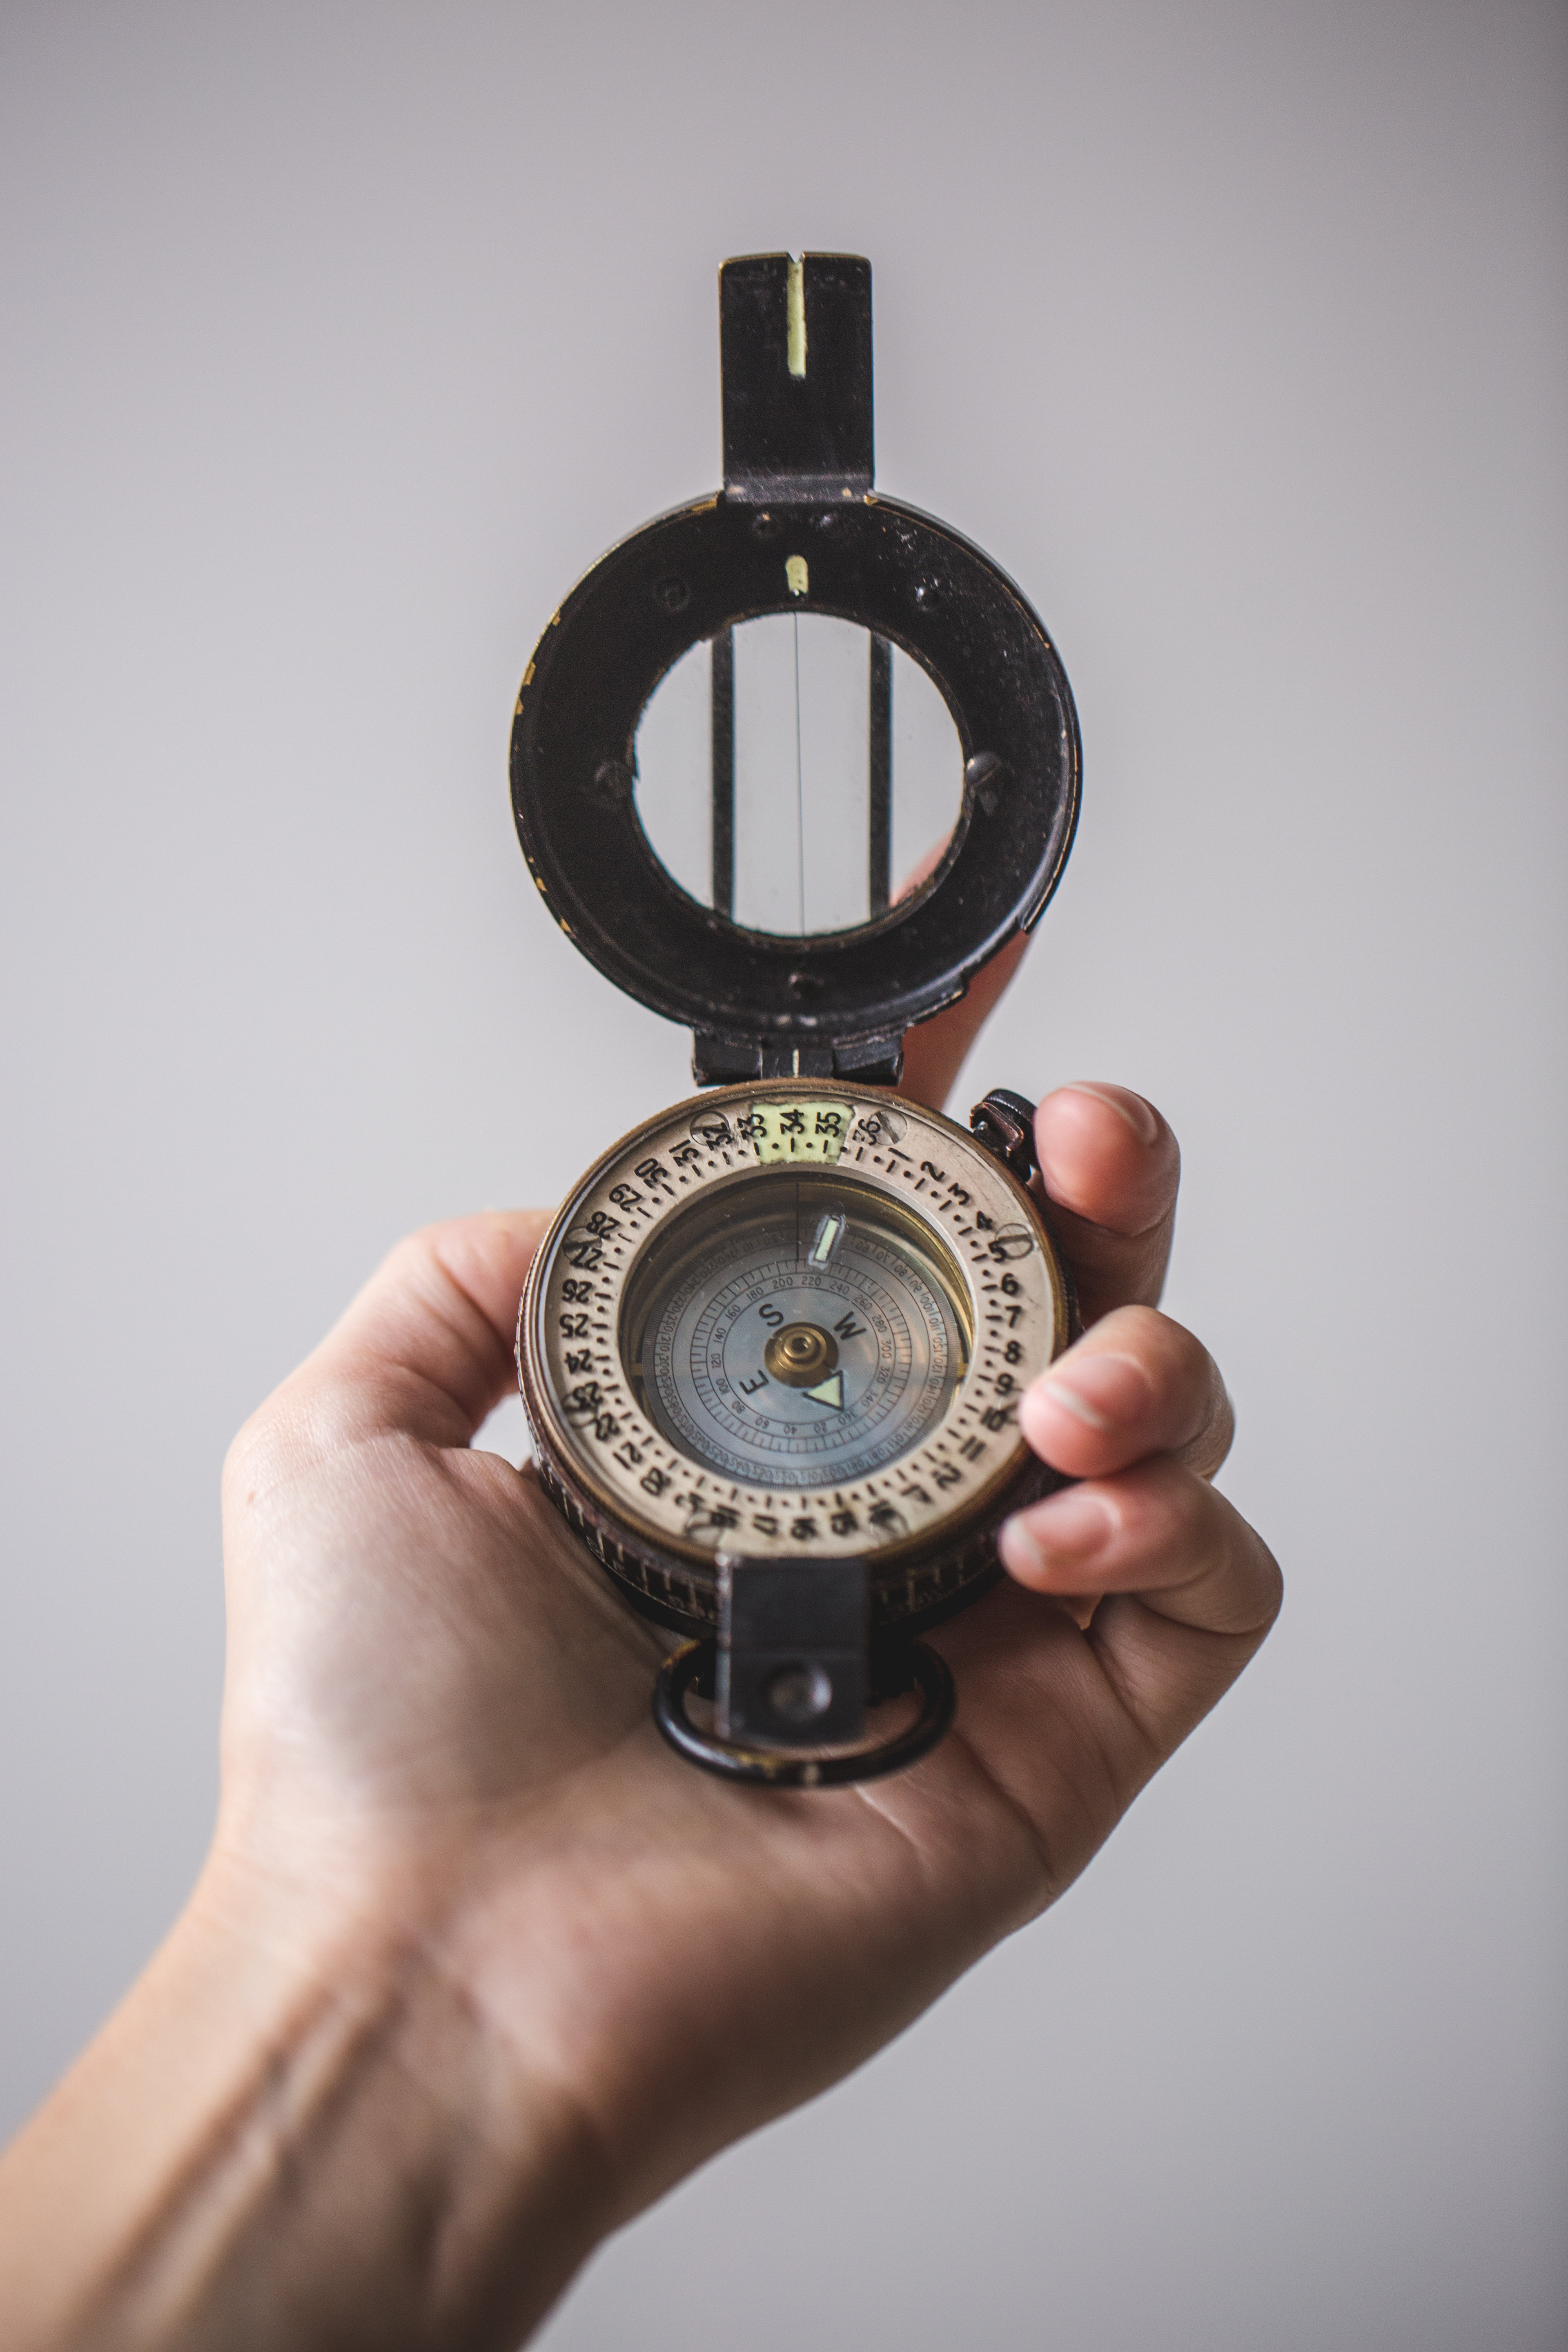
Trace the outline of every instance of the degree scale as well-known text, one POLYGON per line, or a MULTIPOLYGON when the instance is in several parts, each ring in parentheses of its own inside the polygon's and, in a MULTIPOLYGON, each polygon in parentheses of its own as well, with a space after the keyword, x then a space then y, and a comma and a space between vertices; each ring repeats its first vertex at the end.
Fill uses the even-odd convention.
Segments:
POLYGON ((725 487, 644 527, 599 561, 551 620, 525 672, 511 737, 512 801, 526 861, 551 911, 585 955, 631 996, 692 1029, 699 1094, 618 1141, 571 1192, 537 1253, 519 1314, 518 1370, 539 1473, 547 1490, 632 1607, 687 1637, 658 1675, 653 1711, 667 1740, 706 1769, 775 1784, 827 1785, 899 1769, 935 1743, 952 1718, 952 1675, 918 1633, 980 1595, 998 1575, 994 1533, 1005 1516, 1058 1484, 1017 1430, 1018 1395, 1073 1336, 1071 1290, 1033 1192, 1031 1105, 998 1089, 961 1127, 897 1095, 904 1030, 961 997, 976 971, 1044 909, 1066 863, 1078 812, 1080 754, 1072 698, 1056 650, 1019 590, 969 541, 873 488, 870 267, 857 256, 731 259, 720 273, 725 487), (868 635, 868 919, 843 930, 780 936, 735 919, 735 632, 759 616, 806 611, 857 624, 868 635), (677 883, 652 846, 637 803, 638 722, 659 681, 704 639, 711 645, 710 903, 677 883), (945 701, 963 750, 963 803, 941 859, 905 896, 889 893, 891 647, 923 668, 945 701), (868 1709, 903 1727, 865 1744, 868 1709))

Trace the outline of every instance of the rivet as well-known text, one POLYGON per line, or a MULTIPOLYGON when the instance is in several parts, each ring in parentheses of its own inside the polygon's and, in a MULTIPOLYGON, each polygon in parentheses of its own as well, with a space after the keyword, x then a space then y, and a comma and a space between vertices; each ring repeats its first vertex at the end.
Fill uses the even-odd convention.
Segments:
POLYGON ((780 1669, 770 1680, 764 1696, 771 1712, 783 1722, 795 1726, 804 1726, 820 1717, 827 1709, 833 1699, 833 1684, 827 1673, 816 1662, 804 1662, 780 1669))
POLYGON ((981 751, 973 755, 966 763, 964 772, 965 782, 987 815, 994 814, 1006 774, 1005 766, 999 755, 990 751, 981 751))

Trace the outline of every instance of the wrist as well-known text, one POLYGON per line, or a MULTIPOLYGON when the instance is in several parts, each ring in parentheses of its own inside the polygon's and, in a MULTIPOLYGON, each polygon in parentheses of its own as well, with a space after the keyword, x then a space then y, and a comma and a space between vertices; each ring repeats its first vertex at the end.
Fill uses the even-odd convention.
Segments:
POLYGON ((218 1848, 169 1939, 131 1996, 0 2167, 0 2273, 17 2352, 99 2340, 166 2347, 243 2335, 302 2351, 354 2339, 397 2347, 451 2341, 511 2347, 543 2312, 613 2218, 609 2186, 592 2136, 565 2088, 528 2069, 442 1963, 442 1941, 414 1902, 329 1888, 320 1895, 260 1873, 218 1848))

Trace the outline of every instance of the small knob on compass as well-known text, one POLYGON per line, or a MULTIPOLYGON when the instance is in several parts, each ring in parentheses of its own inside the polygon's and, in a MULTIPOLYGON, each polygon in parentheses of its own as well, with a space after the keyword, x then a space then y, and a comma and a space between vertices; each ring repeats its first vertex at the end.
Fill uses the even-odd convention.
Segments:
POLYGON ((970 1112, 970 1127, 977 1141, 1023 1182, 1027 1182, 1037 1165, 1034 1138, 1035 1106, 1024 1097, 1008 1089, 994 1089, 970 1112))

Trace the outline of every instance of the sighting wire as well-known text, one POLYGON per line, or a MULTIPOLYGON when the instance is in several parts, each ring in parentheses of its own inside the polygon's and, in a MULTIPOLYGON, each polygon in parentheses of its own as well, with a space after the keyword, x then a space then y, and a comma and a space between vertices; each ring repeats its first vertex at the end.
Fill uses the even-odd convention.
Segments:
POLYGON ((797 613, 794 616, 795 706, 797 795, 797 863, 799 931, 802 936, 805 935, 805 896, 803 777, 801 728, 800 673, 798 616, 797 613))

